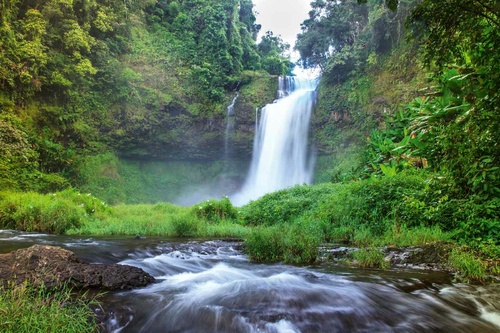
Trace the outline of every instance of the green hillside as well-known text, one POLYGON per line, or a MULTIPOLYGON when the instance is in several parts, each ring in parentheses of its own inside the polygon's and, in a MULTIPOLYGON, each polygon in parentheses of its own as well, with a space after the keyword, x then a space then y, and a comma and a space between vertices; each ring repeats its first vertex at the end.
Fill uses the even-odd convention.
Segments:
POLYGON ((254 109, 275 99, 276 75, 284 75, 292 69, 292 63, 282 55, 287 46, 280 39, 269 34, 257 45, 256 39, 260 26, 256 25, 252 2, 248 0, 234 1, 183 1, 53 0, 21 1, 13 0, 0 3, 0 150, 3 157, 0 166, 1 187, 22 190, 52 191, 70 186, 85 186, 89 180, 84 168, 87 158, 111 153, 122 158, 149 161, 168 160, 215 160, 220 158, 224 132, 226 108, 234 96, 234 89, 242 91, 239 110, 243 130, 237 129, 234 139, 243 156, 251 153, 252 132, 245 123, 253 124, 254 109))

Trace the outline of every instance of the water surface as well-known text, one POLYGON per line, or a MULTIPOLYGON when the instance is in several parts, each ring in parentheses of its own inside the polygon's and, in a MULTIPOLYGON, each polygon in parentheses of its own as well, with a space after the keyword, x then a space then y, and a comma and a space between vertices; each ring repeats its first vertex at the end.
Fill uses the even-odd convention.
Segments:
POLYGON ((298 267, 280 264, 255 264, 248 261, 239 242, 153 238, 140 239, 117 237, 73 237, 0 231, 0 253, 36 244, 58 245, 74 251, 77 255, 93 262, 108 263, 116 262, 140 267, 154 276, 158 282, 145 288, 109 294, 103 299, 106 307, 120 309, 121 313, 111 317, 105 325, 109 332, 146 332, 150 333, 171 332, 403 332, 500 332, 500 289, 498 284, 479 286, 452 283, 451 277, 447 273, 412 270, 372 270, 348 269, 333 265, 298 267))

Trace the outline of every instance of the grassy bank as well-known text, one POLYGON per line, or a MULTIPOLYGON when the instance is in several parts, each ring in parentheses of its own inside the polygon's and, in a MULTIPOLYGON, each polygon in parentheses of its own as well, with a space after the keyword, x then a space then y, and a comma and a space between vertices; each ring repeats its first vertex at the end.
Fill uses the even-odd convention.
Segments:
MULTIPOLYGON (((493 200, 487 205, 476 204, 473 198, 459 200, 448 198, 440 179, 424 172, 408 172, 389 177, 381 177, 346 183, 327 183, 310 186, 299 186, 271 193, 242 207, 234 207, 226 196, 219 200, 208 200, 189 207, 183 207, 167 203, 110 206, 89 194, 83 194, 73 190, 44 195, 33 193, 3 193, 0 197, 0 228, 59 233, 95 235, 157 235, 183 237, 234 237, 244 239, 246 252, 252 260, 263 262, 283 261, 294 264, 307 264, 317 261, 318 248, 321 244, 341 242, 359 247, 372 248, 387 246, 415 246, 436 243, 449 243, 458 248, 464 246, 468 247, 450 256, 450 267, 455 267, 459 275, 480 281, 488 273, 498 274, 499 242, 499 228, 495 207, 497 201, 493 200), (482 257, 479 267, 472 261, 482 257)), ((360 253, 357 261, 374 261, 374 252, 360 253)))
POLYGON ((0 288, 0 331, 6 333, 58 332, 75 333, 84 333, 99 332, 98 326, 94 319, 94 314, 89 305, 94 301, 85 297, 75 297, 68 288, 64 288, 58 291, 49 290, 43 287, 35 287, 27 285, 19 286, 14 289, 4 289, 0 288))

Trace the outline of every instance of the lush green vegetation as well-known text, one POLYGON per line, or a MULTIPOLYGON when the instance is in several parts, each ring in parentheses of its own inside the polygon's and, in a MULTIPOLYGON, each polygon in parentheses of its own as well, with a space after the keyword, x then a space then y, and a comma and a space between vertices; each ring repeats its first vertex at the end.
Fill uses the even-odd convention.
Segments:
POLYGON ((190 203, 205 199, 202 190, 210 191, 212 185, 224 177, 228 177, 232 179, 241 179, 247 168, 246 163, 237 161, 230 163, 222 161, 142 161, 119 158, 114 154, 107 153, 87 158, 84 166, 80 169, 79 177, 83 183, 79 188, 80 192, 90 193, 113 205, 125 203, 126 204, 170 202, 182 203, 183 197, 191 200, 190 203), (195 199, 189 199, 189 195, 193 195, 195 199))
POLYGON ((366 268, 385 268, 389 267, 389 262, 386 261, 384 255, 379 249, 375 248, 368 248, 364 249, 360 249, 352 253, 352 258, 356 261, 358 266, 366 268))
POLYGON ((97 212, 107 210, 107 204, 97 199, 89 194, 82 194, 74 190, 64 190, 66 191, 56 193, 43 195, 35 192, 0 192, 0 228, 63 234, 70 228, 76 228, 81 226, 82 222, 92 217, 97 212))
MULTIPOLYGON (((207 178, 216 178, 222 167, 216 160, 221 156, 225 109, 238 89, 242 95, 238 123, 252 127, 255 108, 274 99, 275 75, 289 74, 294 65, 286 56, 290 46, 268 31, 257 45, 258 26, 251 0, 228 1, 212 0, 71 0, 9 0, 0 3, 0 228, 57 233, 100 235, 160 235, 182 237, 235 237, 244 239, 246 253, 255 261, 307 264, 316 262, 320 244, 343 241, 362 248, 349 258, 362 267, 385 268, 388 264, 378 247, 448 243, 452 249, 447 262, 460 281, 485 281, 490 274, 500 275, 500 125, 500 21, 497 0, 385 0, 315 0, 296 44, 303 67, 321 67, 322 75, 313 123, 315 140, 320 152, 316 186, 299 186, 273 193, 237 209, 228 198, 204 201, 189 208, 156 202, 173 200, 189 182, 201 183, 207 178), (189 161, 165 164, 164 159, 189 161)), ((0 290, 0 331, 5 332, 61 331, 70 332, 96 332, 88 302, 75 301, 68 289, 57 292, 27 286, 0 290)), ((242 155, 250 155, 251 131, 239 131, 233 139, 242 155)), ((229 176, 239 177, 237 164, 229 176)))
MULTIPOLYGON (((318 257, 318 247, 325 243, 348 243, 354 246, 372 249, 358 251, 351 259, 365 267, 386 267, 387 263, 377 248, 389 245, 401 247, 440 243, 447 243, 458 249, 461 244, 470 246, 450 256, 449 264, 466 279, 481 280, 488 274, 498 274, 499 247, 495 236, 479 240, 464 233, 463 225, 473 221, 476 207, 468 201, 442 200, 434 184, 428 183, 425 174, 406 172, 396 174, 388 180, 377 177, 356 182, 342 183, 328 183, 310 186, 302 185, 269 194, 242 207, 234 207, 226 196, 219 200, 207 200, 189 207, 182 207, 168 203, 107 206, 89 194, 81 194, 75 191, 65 191, 54 194, 18 193, 4 194, 0 203, 0 228, 12 228, 31 231, 57 232, 71 234, 190 237, 195 238, 220 237, 240 238, 244 240, 245 250, 252 260, 265 262, 282 261, 293 264, 314 263, 318 257), (479 265, 483 271, 483 275, 477 276, 470 266, 479 265)), ((473 230, 485 237, 483 231, 473 230)))
POLYGON ((0 325, 1 331, 6 333, 61 332, 76 333, 95 332, 99 331, 97 323, 93 320, 94 314, 89 305, 94 302, 92 299, 84 297, 75 297, 69 288, 64 288, 58 291, 50 290, 44 287, 36 287, 28 285, 23 285, 15 288, 0 289, 0 325))
MULTIPOLYGON (((315 123, 317 141, 321 150, 332 154, 329 165, 323 162, 318 179, 345 182, 378 177, 382 183, 390 185, 398 175, 406 170, 421 178, 421 185, 414 188, 418 193, 414 196, 404 193, 404 200, 385 206, 392 197, 376 197, 381 203, 376 212, 384 212, 378 221, 370 222, 369 231, 382 232, 385 218, 395 222, 402 217, 412 226, 418 219, 423 226, 438 226, 445 231, 453 231, 455 240, 478 248, 489 242, 500 244, 499 215, 500 172, 498 151, 500 114, 497 101, 500 81, 498 66, 499 28, 499 9, 494 1, 403 1, 382 3, 378 1, 336 1, 313 1, 309 19, 305 21, 297 45, 304 65, 322 67, 323 74, 315 123)), ((370 220, 369 215, 353 216, 353 222, 370 220)), ((365 191, 370 187, 360 181, 365 191)), ((375 190, 380 194, 385 193, 383 188, 375 190)), ((346 206, 353 208, 347 201, 346 206)))
MULTIPOLYGON (((15 0, 0 3, 0 152, 3 158, 0 162, 0 184, 3 189, 51 192, 72 186, 86 186, 91 179, 82 176, 82 169, 91 156, 115 154, 143 160, 188 159, 216 160, 222 143, 225 109, 232 97, 232 92, 259 81, 265 86, 274 80, 270 74, 281 75, 290 71, 292 65, 286 56, 288 46, 269 32, 259 45, 256 41, 258 30, 251 0, 230 1, 148 0, 130 2, 117 0, 99 1, 76 0, 22 1, 15 0)), ((274 88, 264 96, 250 96, 244 100, 251 106, 249 116, 253 116, 254 105, 262 105, 274 98, 274 88)))
POLYGON ((108 208, 104 211, 98 213, 82 222, 80 227, 68 228, 66 232, 70 234, 111 235, 152 236, 157 235, 177 237, 234 237, 241 238, 250 231, 231 218, 235 213, 235 209, 227 199, 218 200, 210 200, 191 207, 182 207, 167 203, 151 204, 119 205, 108 208))
MULTIPOLYGON (((241 122, 253 124, 253 110, 261 101, 274 98, 274 75, 286 74, 293 66, 285 55, 290 47, 269 31, 258 45, 255 40, 259 30, 251 1, 181 0, 145 0, 132 3, 115 0, 97 1, 30 0, 2 3, 0 36, 0 152, 4 158, 0 162, 0 227, 59 233, 158 235, 190 237, 228 236, 244 238, 249 256, 258 261, 315 262, 318 244, 340 240, 367 247, 391 244, 400 246, 449 241, 470 246, 474 254, 497 260, 500 235, 499 113, 499 12, 493 0, 405 1, 313 1, 309 19, 304 22, 296 47, 304 67, 320 67, 323 73, 314 120, 315 136, 320 152, 324 153, 317 178, 325 183, 313 186, 299 186, 267 195, 238 209, 226 198, 201 202, 193 207, 178 207, 166 203, 143 204, 147 202, 170 201, 185 184, 213 177, 221 170, 221 164, 154 164, 149 160, 169 158, 183 160, 218 160, 224 116, 234 89, 240 89, 248 117, 241 122), (89 192, 106 201, 101 201, 82 192, 89 192)), ((372 267, 377 261, 373 251, 358 252, 372 267)), ((452 261, 464 267, 465 256, 457 254, 452 261)), ((249 142, 245 132, 237 136, 249 142)))

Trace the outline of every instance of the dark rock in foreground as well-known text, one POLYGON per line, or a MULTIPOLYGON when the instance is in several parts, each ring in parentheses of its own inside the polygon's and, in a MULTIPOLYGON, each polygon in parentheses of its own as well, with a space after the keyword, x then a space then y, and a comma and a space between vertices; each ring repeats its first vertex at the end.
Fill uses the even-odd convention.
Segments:
POLYGON ((93 288, 105 290, 122 290, 145 286, 156 281, 153 277, 139 268, 127 265, 111 264, 95 264, 89 263, 77 257, 73 252, 56 246, 40 245, 35 245, 28 248, 19 250, 6 254, 0 254, 0 285, 7 285, 11 283, 20 284, 27 281, 35 285, 44 284, 48 287, 56 287, 66 283, 75 288, 93 288))

